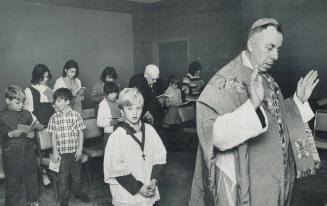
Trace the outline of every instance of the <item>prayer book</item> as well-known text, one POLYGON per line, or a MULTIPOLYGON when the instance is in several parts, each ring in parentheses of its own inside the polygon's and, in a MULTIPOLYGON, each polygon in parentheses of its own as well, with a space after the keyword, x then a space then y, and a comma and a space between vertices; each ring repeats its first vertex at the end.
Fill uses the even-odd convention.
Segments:
POLYGON ((45 90, 44 90, 43 94, 49 99, 47 100, 52 100, 53 98, 54 91, 52 89, 48 88, 45 90))
POLYGON ((49 165, 49 169, 56 172, 59 172, 60 165, 60 161, 62 160, 60 160, 56 162, 53 160, 53 154, 50 154, 49 157, 50 158, 49 165))
POLYGON ((86 89, 86 87, 81 87, 79 90, 85 91, 86 89))
POLYGON ((165 94, 164 94, 162 94, 155 97, 159 99, 164 99, 164 100, 173 96, 165 94))
POLYGON ((34 120, 31 125, 29 125, 17 124, 17 129, 24 131, 23 132, 23 133, 27 133, 26 134, 30 132, 34 129, 35 123, 36 125, 37 120, 34 120))

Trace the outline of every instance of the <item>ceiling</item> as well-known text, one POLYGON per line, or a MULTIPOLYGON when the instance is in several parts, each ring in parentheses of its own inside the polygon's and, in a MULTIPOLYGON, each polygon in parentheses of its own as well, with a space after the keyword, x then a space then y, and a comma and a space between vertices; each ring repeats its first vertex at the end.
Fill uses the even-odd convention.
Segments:
POLYGON ((125 0, 128 1, 132 2, 145 3, 150 4, 161 1, 163 0, 125 0))

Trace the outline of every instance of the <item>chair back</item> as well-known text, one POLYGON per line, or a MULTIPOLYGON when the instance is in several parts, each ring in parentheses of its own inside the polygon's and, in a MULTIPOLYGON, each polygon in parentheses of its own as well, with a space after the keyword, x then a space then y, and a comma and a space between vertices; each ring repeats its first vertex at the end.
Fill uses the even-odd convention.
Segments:
POLYGON ((320 149, 327 149, 327 110, 317 110, 316 113, 314 125, 313 134, 315 139, 316 147, 320 149))
POLYGON ((316 113, 315 117, 314 130, 315 131, 327 132, 327 110, 317 110, 316 113))
POLYGON ((46 131, 46 129, 41 130, 43 131, 38 131, 37 134, 37 141, 38 147, 40 150, 44 150, 52 148, 52 141, 51 134, 46 131))
POLYGON ((101 131, 99 127, 97 125, 97 119, 95 118, 91 118, 89 119, 85 119, 84 122, 85 126, 86 124, 86 129, 84 131, 84 139, 90 139, 95 138, 101 136, 101 131))
POLYGON ((2 158, 2 147, 0 147, 0 179, 4 179, 5 177, 3 169, 2 158))
POLYGON ((82 114, 82 118, 85 119, 96 118, 96 113, 95 108, 91 108, 87 109, 84 109, 82 114))
POLYGON ((187 103, 189 104, 182 105, 178 107, 179 117, 180 115, 181 121, 182 122, 187 122, 193 120, 195 120, 196 116, 195 105, 194 103, 187 103))

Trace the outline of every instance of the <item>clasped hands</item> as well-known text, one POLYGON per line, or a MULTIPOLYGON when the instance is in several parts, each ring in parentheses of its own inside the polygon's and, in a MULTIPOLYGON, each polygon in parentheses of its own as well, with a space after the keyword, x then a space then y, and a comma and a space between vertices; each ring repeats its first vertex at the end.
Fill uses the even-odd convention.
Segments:
MULTIPOLYGON (((304 78, 302 76, 300 79, 297 84, 296 94, 299 100, 303 103, 307 101, 310 97, 314 88, 316 87, 319 82, 317 70, 312 70, 306 74, 304 78)), ((258 66, 256 66, 251 76, 250 89, 250 99, 254 107, 255 108, 259 107, 262 103, 264 96, 264 90, 262 82, 262 77, 259 73, 258 66)))
POLYGON ((143 196, 144 197, 149 198, 155 195, 156 191, 156 179, 152 179, 148 185, 146 185, 144 184, 141 188, 139 192, 139 194, 143 196))

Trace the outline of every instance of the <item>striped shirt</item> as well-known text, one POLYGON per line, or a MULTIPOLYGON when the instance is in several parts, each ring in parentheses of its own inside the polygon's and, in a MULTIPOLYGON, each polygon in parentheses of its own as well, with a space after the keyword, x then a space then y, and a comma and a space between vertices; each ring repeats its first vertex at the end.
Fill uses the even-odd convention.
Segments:
POLYGON ((183 79, 182 84, 182 91, 185 95, 185 100, 188 101, 196 101, 197 99, 200 95, 204 87, 204 83, 200 78, 200 76, 193 76, 189 73, 187 73, 183 79), (186 90, 188 89, 189 93, 185 93, 185 89, 186 90))
POLYGON ((70 108, 69 108, 67 112, 63 112, 61 111, 57 112, 51 116, 48 126, 47 131, 50 133, 55 133, 56 135, 56 141, 57 149, 59 154, 72 153, 76 152, 79 147, 79 132, 86 128, 86 127, 80 114, 70 108))

